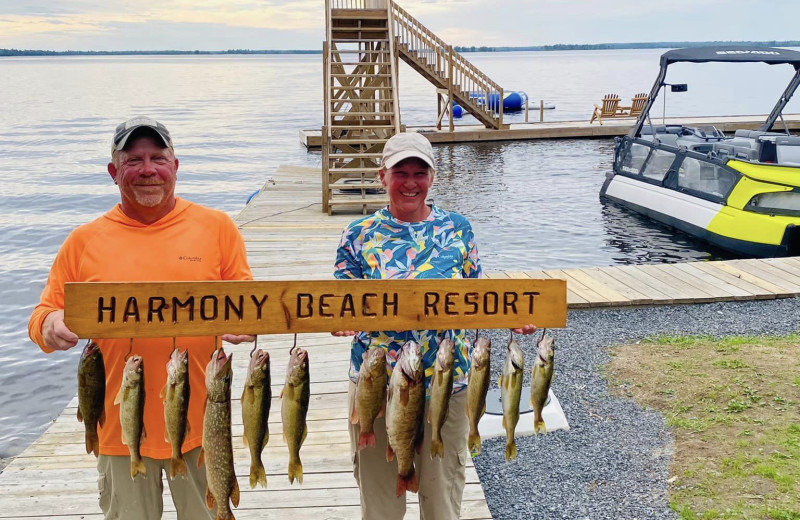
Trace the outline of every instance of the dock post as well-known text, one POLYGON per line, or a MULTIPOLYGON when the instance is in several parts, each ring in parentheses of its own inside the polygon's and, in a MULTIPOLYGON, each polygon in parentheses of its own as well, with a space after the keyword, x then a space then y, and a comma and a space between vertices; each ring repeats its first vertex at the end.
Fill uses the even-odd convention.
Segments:
POLYGON ((544 104, 543 100, 540 99, 540 107, 539 111, 540 115, 540 122, 543 122, 544 118, 544 104))

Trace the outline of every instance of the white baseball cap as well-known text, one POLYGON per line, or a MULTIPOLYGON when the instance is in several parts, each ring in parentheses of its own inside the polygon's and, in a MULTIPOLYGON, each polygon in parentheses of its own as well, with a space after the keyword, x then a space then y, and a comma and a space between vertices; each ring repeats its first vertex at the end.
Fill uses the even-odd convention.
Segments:
POLYGON ((398 133, 391 137, 385 144, 382 157, 382 163, 385 168, 391 168, 401 161, 408 158, 417 158, 425 162, 430 168, 435 169, 435 165, 431 143, 422 135, 415 132, 407 132, 403 133, 398 133))

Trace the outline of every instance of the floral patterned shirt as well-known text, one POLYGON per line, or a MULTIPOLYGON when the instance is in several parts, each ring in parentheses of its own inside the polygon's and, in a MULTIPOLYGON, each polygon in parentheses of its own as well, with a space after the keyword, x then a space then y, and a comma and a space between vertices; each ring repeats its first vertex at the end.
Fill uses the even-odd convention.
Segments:
MULTIPOLYGON (((467 219, 460 214, 443 210, 432 204, 430 214, 424 221, 410 223, 398 220, 385 208, 353 222, 344 230, 337 254, 334 276, 339 279, 480 278, 482 272, 472 229, 467 219)), ((413 330, 409 331, 386 331, 360 332, 352 339, 350 379, 356 383, 364 352, 371 346, 380 346, 386 350, 390 374, 404 343, 412 339, 420 345, 428 392, 440 341, 445 338, 455 341, 454 393, 466 387, 469 367, 469 345, 464 330, 413 330)))

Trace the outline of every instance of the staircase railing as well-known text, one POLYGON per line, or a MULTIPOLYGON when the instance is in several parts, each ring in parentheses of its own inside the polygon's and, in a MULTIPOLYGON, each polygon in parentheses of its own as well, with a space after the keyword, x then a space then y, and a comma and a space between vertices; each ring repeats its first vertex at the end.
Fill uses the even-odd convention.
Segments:
MULTIPOLYGON (((409 52, 425 60, 428 69, 451 86, 457 85, 463 96, 473 99, 473 107, 484 112, 502 126, 503 114, 502 102, 503 96, 503 89, 472 64, 393 1, 389 0, 394 26, 394 35, 399 43, 407 46, 409 52)), ((337 1, 365 1, 363 0, 333 0, 337 1)))

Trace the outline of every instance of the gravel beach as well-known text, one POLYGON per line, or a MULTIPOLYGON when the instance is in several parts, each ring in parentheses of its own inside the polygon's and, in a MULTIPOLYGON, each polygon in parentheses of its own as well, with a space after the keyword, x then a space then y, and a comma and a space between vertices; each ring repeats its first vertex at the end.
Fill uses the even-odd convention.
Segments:
MULTIPOLYGON (((674 449, 672 438, 660 413, 643 410, 631 400, 611 396, 599 369, 609 361, 608 346, 633 342, 658 334, 708 334, 716 336, 737 335, 784 334, 800 330, 800 299, 789 299, 655 307, 630 310, 586 310, 569 312, 567 329, 551 330, 556 339, 555 373, 552 388, 562 405, 572 430, 517 438, 518 459, 505 463, 505 437, 484 440, 482 454, 474 459, 494 519, 674 519, 678 516, 670 509, 666 494, 669 462, 674 449)), ((506 331, 492 331, 492 380, 495 387, 502 368, 509 335, 506 331)), ((537 335, 521 338, 526 362, 526 386, 529 382, 537 335)))

